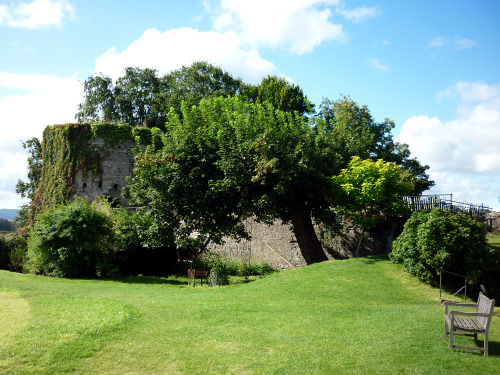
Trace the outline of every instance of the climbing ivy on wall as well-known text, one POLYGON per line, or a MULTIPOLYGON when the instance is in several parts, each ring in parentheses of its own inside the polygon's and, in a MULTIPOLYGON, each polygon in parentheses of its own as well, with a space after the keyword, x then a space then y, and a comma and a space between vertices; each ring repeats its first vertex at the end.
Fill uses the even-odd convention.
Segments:
POLYGON ((31 206, 32 218, 46 208, 52 208, 60 204, 68 202, 75 193, 74 180, 77 172, 86 173, 92 170, 92 179, 102 174, 101 159, 110 150, 106 146, 117 146, 129 141, 137 142, 141 144, 146 145, 153 143, 152 129, 142 128, 134 128, 127 124, 93 123, 95 124, 71 124, 47 126, 43 133, 42 148, 42 158, 43 162, 40 182, 31 206), (105 147, 90 147, 89 142, 95 138, 100 138, 104 140, 105 147))

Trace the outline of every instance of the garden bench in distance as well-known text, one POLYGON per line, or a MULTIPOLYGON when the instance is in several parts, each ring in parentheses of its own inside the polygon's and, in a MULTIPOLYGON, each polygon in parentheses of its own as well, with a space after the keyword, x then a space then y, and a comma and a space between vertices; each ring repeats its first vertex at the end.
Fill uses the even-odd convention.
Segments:
POLYGON ((480 350, 484 352, 484 356, 488 356, 488 332, 495 304, 495 300, 489 299, 480 292, 477 304, 469 303, 458 303, 444 300, 443 305, 445 306, 444 327, 444 338, 449 334, 449 348, 451 351, 453 347, 474 350, 480 350), (454 345, 453 342, 454 335, 473 336, 476 343, 478 333, 484 334, 484 344, 483 348, 479 347, 471 347, 454 345), (469 307, 476 307, 476 312, 466 312, 454 310, 448 311, 448 306, 469 307))
POLYGON ((205 278, 208 285, 208 270, 198 270, 191 268, 187 270, 188 274, 188 286, 191 278, 193 279, 193 286, 195 286, 195 282, 196 278, 199 278, 201 282, 201 285, 203 285, 203 278, 205 278))

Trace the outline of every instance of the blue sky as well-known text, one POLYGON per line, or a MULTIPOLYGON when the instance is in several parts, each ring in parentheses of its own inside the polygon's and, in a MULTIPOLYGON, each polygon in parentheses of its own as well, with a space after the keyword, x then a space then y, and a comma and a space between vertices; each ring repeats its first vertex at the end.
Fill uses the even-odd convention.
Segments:
POLYGON ((77 104, 82 101, 82 82, 96 72, 117 79, 127 66, 155 68, 161 75, 199 60, 206 60, 251 83, 257 83, 266 75, 280 75, 301 86, 308 98, 318 106, 323 98, 336 99, 346 94, 361 105, 367 105, 376 120, 393 119, 396 123, 394 135, 398 141, 408 143, 413 155, 430 167, 430 174, 437 184, 429 193, 453 193, 454 197, 500 209, 500 35, 500 2, 495 0, 462 1, 458 0, 425 1, 273 0, 142 1, 24 0, 0 1, 0 125, 0 208, 17 208, 23 201, 14 193, 17 179, 26 179, 26 154, 19 141, 41 136, 46 125, 73 122, 77 104))

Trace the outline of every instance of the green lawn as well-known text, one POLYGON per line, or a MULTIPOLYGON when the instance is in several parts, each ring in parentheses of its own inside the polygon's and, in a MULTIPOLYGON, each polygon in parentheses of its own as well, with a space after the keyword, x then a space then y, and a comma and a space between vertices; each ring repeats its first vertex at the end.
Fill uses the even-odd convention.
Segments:
MULTIPOLYGON (((478 351, 448 350, 448 343, 443 337, 443 310, 439 302, 439 290, 422 284, 385 258, 368 258, 328 262, 293 270, 280 272, 252 282, 216 288, 186 287, 186 278, 137 278, 118 281, 86 280, 65 280, 0 271, 0 374, 341 374, 500 374, 500 316, 496 311, 490 332, 490 355, 487 359, 478 351)), ((470 346, 474 341, 462 337, 470 346)))

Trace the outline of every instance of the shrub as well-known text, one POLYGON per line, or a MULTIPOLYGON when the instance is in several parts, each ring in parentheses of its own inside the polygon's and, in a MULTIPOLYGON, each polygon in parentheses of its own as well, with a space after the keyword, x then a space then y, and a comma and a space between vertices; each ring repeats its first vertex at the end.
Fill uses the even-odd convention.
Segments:
POLYGON ((209 278, 211 286, 221 286, 229 284, 229 270, 224 261, 219 254, 209 253, 207 259, 209 264, 210 270, 209 278))
POLYGON ((26 238, 18 233, 8 233, 10 234, 0 235, 0 269, 12 270, 18 272, 22 269, 22 265, 26 251, 27 245, 26 238))
POLYGON ((25 269, 30 272, 62 277, 87 277, 104 275, 110 271, 110 257, 113 234, 113 228, 112 221, 107 214, 85 200, 77 199, 72 203, 47 210, 37 216, 37 221, 32 227, 29 234, 27 258, 25 265, 25 269))
POLYGON ((486 265, 492 254, 492 249, 486 239, 486 231, 484 225, 463 214, 455 214, 434 208, 431 212, 414 212, 410 218, 405 224, 402 234, 393 242, 390 257, 393 262, 401 263, 408 272, 427 282, 437 280, 441 268, 450 271, 472 278, 480 277, 486 265))
POLYGON ((145 246, 144 236, 146 231, 152 226, 152 218, 144 213, 142 210, 134 211, 129 211, 125 209, 119 209, 114 211, 114 232, 115 236, 113 262, 119 269, 121 274, 126 275, 135 275, 140 274, 152 276, 161 276, 174 271, 177 261, 177 257, 173 246, 166 244, 156 244, 156 246, 145 246))
POLYGON ((0 269, 8 269, 9 263, 9 251, 10 251, 6 240, 3 235, 0 235, 0 269))

